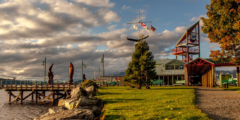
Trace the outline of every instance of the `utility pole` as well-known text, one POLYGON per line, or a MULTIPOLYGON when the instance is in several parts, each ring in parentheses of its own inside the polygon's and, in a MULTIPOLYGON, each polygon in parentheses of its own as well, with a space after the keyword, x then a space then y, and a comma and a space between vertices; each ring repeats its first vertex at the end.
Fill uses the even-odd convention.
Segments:
POLYGON ((83 60, 82 62, 82 81, 83 79, 83 60))
POLYGON ((100 79, 100 68, 99 66, 98 72, 98 76, 100 79))
POLYGON ((103 67, 102 70, 103 68, 102 73, 102 77, 104 77, 104 53, 103 55, 103 59, 102 57, 103 61, 103 67))
POLYGON ((44 82, 45 84, 46 76, 46 56, 45 58, 45 62, 44 60, 42 65, 45 65, 44 76, 44 82))
POLYGON ((46 56, 45 59, 45 80, 44 83, 46 80, 46 56))

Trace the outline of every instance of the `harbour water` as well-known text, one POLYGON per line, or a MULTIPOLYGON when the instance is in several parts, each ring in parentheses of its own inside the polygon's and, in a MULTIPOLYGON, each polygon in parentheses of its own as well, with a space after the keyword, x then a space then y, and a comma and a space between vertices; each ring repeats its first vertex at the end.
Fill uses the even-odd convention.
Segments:
MULTIPOLYGON (((19 101, 18 103, 14 102, 13 104, 9 105, 8 102, 8 94, 4 89, 0 89, 0 120, 33 120, 33 119, 42 115, 48 112, 48 108, 53 107, 50 105, 36 105, 32 104, 31 100, 31 96, 25 100, 24 99, 24 103, 21 105, 19 101)), ((17 90, 16 92, 11 92, 15 95, 18 95, 19 93, 17 90)), ((24 96, 25 96, 31 93, 29 92, 24 92, 24 96)), ((15 99, 12 96, 11 100, 15 99)), ((48 94, 47 92, 46 94, 48 94)))

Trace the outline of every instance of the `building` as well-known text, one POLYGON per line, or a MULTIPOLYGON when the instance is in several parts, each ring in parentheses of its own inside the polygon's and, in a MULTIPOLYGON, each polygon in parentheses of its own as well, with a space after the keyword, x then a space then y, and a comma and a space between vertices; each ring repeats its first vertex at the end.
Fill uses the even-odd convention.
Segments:
POLYGON ((234 64, 229 62, 231 61, 214 61, 210 58, 206 58, 204 59, 199 57, 192 61, 184 65, 185 81, 185 85, 188 86, 191 82, 195 83, 199 83, 204 87, 212 87, 216 86, 216 67, 236 67, 237 81, 237 85, 240 86, 240 82, 239 69, 240 64, 234 64))
POLYGON ((160 80, 163 80, 163 85, 171 85, 175 84, 177 80, 185 80, 184 77, 184 68, 185 62, 175 59, 162 59, 158 60, 154 60, 156 61, 156 66, 155 70, 157 74, 158 75, 160 80))

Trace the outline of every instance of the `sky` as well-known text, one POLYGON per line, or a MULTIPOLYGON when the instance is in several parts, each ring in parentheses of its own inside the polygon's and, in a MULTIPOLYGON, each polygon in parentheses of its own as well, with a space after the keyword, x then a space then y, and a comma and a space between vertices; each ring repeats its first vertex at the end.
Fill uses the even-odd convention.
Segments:
MULTIPOLYGON (((176 43, 187 29, 196 22, 200 20, 200 17, 206 17, 206 5, 210 4, 210 0, 0 0, 0 51, 0 77, 6 77, 19 79, 38 80, 43 80, 44 76, 44 67, 42 64, 46 56, 47 62, 47 71, 51 64, 54 63, 53 68, 54 80, 69 80, 69 62, 72 62, 74 66, 74 79, 81 79, 82 68, 82 60, 86 67, 83 71, 87 78, 94 77, 94 71, 97 72, 99 68, 102 69, 101 59, 104 53, 105 61, 105 75, 109 76, 117 74, 125 71, 128 65, 131 60, 131 56, 134 50, 133 42, 127 40, 126 37, 136 37, 139 31, 133 29, 132 25, 126 23, 138 22, 138 13, 140 10, 140 21, 151 21, 151 23, 146 23, 147 27, 151 25, 156 28, 155 32, 149 31, 148 33, 144 28, 140 27, 141 34, 149 35, 147 41, 155 60, 162 59, 173 59, 176 57, 170 54, 176 43)), ((219 44, 209 43, 208 35, 201 32, 201 58, 208 58, 211 50, 219 49, 219 44)), ((202 20, 199 25, 203 25, 202 20)))

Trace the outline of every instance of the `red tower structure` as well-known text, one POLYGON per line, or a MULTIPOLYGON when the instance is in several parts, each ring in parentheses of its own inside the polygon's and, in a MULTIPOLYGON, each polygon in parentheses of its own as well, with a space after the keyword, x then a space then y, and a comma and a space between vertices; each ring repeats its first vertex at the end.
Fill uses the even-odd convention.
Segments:
POLYGON ((193 59, 193 55, 199 55, 200 58, 200 36, 199 21, 198 21, 189 28, 186 31, 175 45, 175 49, 172 50, 172 55, 176 55, 176 60, 177 58, 177 56, 182 56, 182 61, 187 62, 192 61, 193 59))

